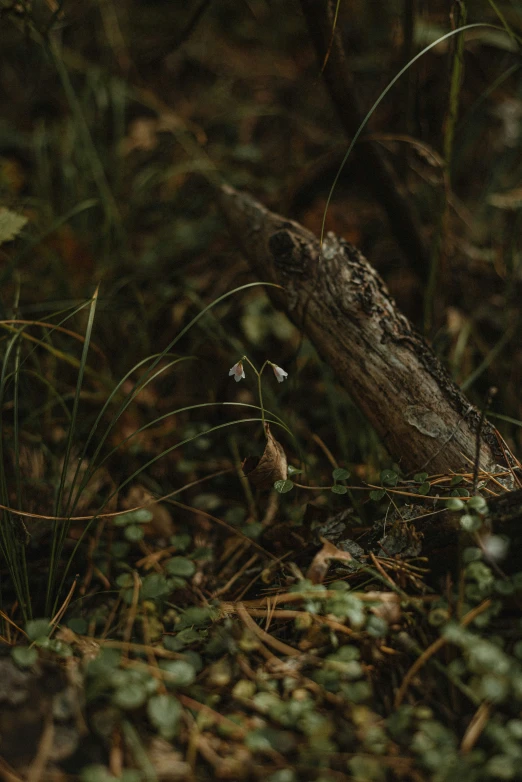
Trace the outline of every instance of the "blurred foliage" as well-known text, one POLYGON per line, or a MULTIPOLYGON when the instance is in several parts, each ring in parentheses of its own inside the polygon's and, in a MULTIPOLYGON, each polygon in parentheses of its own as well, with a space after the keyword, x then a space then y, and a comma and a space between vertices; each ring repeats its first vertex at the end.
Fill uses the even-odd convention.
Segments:
MULTIPOLYGON (((246 263, 229 238, 212 189, 221 180, 256 193, 267 205, 319 232, 327 196, 348 144, 330 105, 298 2, 122 0, 0 0, 0 274, 1 402, 0 669, 0 771, 60 780, 265 779, 271 782, 522 780, 522 577, 516 565, 519 541, 486 534, 488 490, 469 475, 403 477, 315 351, 283 314, 274 311, 265 287, 254 284, 246 263), (240 467, 246 456, 262 462, 264 416, 289 457, 288 473, 271 493, 248 484, 240 467), (460 550, 421 557, 413 521, 448 508, 460 516, 460 550), (259 368, 266 360, 286 369, 288 381, 262 378, 262 405, 253 373, 236 385, 227 372, 243 355, 259 368), (366 544, 377 535, 382 546, 370 555, 366 544)), ((492 413, 513 452, 521 448, 520 248, 522 95, 520 64, 521 10, 516 3, 480 1, 467 8, 467 23, 488 23, 467 32, 456 67, 456 37, 436 45, 406 72, 378 107, 367 130, 381 147, 419 215, 426 244, 438 247, 438 277, 429 302, 433 315, 432 345, 473 401, 481 405, 491 385, 499 387, 492 413), (450 92, 459 114, 447 119, 450 92)), ((366 112, 407 61, 450 30, 464 4, 366 3, 339 3, 337 23, 360 104, 366 112)), ((401 253, 357 163, 357 145, 335 189, 326 225, 358 246, 382 274, 403 311, 421 328, 425 295, 420 273, 401 253)))

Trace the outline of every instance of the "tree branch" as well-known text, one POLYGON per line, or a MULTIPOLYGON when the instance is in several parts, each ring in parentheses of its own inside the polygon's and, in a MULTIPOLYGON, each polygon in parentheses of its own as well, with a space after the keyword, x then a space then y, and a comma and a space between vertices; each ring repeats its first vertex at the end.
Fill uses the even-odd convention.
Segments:
MULTIPOLYGON (((476 457, 476 434, 480 419, 480 412, 471 405, 426 343, 396 306, 380 276, 356 248, 329 232, 321 249, 317 237, 301 225, 269 211, 256 200, 226 185, 221 190, 220 201, 233 235, 245 252, 259 278, 283 285, 284 294, 273 294, 295 324, 304 331, 375 429, 393 457, 405 472, 426 471, 433 473, 445 473, 472 468, 476 457)), ((481 431, 478 461, 481 470, 494 470, 496 465, 506 466, 506 459, 516 462, 501 446, 494 427, 485 420, 481 431)))

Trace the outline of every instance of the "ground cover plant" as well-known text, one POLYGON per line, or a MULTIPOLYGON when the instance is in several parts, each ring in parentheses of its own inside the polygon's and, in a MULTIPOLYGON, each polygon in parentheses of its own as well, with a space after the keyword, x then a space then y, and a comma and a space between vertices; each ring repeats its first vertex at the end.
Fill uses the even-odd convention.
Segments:
POLYGON ((366 3, 98 0, 81 3, 0 1, 0 339, 0 775, 7 780, 268 780, 272 782, 522 780, 521 466, 520 197, 522 110, 520 76, 521 9, 514 3, 366 3), (433 410, 418 400, 429 384, 433 410))

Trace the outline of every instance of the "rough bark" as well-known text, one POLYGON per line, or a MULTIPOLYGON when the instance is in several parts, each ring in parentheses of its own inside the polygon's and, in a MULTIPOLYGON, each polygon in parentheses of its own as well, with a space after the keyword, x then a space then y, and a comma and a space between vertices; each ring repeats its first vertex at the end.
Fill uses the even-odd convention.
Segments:
MULTIPOLYGON (((444 474, 465 468, 468 472, 475 461, 477 431, 481 414, 468 401, 423 339, 396 307, 379 275, 355 247, 329 232, 322 246, 312 233, 297 223, 271 212, 251 197, 226 186, 221 189, 220 201, 233 235, 244 251, 257 275, 263 280, 279 283, 285 291, 274 296, 295 324, 304 331, 375 429, 393 457, 405 472, 425 471, 444 474)), ((479 465, 482 470, 491 470, 512 458, 501 446, 495 429, 485 420, 480 437, 479 465)))

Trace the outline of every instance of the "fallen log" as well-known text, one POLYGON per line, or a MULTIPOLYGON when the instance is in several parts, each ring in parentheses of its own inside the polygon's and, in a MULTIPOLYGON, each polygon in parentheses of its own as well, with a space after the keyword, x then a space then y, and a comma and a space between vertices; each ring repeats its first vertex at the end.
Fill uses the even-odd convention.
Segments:
POLYGON ((476 460, 478 431, 478 463, 481 470, 489 472, 517 464, 503 444, 495 428, 481 417, 479 412, 462 393, 431 349, 396 306, 379 274, 355 247, 329 232, 321 246, 315 235, 296 222, 271 212, 255 199, 228 186, 220 190, 220 203, 233 236, 245 253, 254 271, 261 279, 282 285, 283 293, 270 289, 270 294, 294 322, 309 338, 377 432, 392 457, 406 474, 423 471, 446 474, 464 469, 468 472, 476 460))
MULTIPOLYGON (((484 516, 480 532, 467 532, 461 525, 462 513, 443 509, 436 500, 419 500, 386 514, 385 518, 377 520, 372 527, 357 537, 357 543, 336 531, 339 539, 336 543, 341 549, 350 551, 359 563, 368 563, 373 555, 390 559, 418 561, 420 557, 429 558, 426 564, 431 573, 430 581, 441 576, 445 578, 449 571, 457 572, 462 565, 461 555, 464 547, 471 546, 482 548, 484 561, 496 563, 507 573, 520 572, 520 552, 522 548, 522 488, 487 497, 488 513, 484 516), (495 541, 490 535, 499 536, 495 541)), ((521 478, 518 468, 515 472, 517 481, 521 478)))

